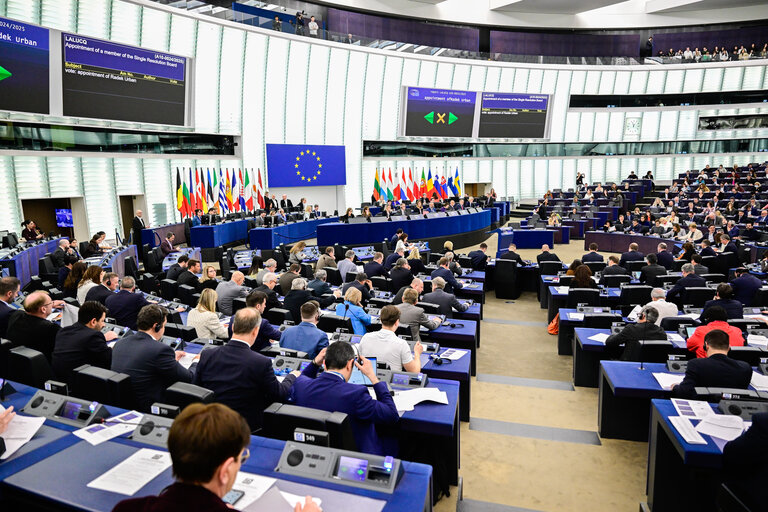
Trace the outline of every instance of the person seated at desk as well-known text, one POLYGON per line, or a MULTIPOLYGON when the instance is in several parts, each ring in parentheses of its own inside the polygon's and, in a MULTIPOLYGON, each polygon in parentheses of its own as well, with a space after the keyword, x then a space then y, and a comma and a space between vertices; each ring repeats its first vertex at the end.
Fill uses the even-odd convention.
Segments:
POLYGON ((420 325, 431 331, 440 326, 442 320, 438 317, 428 317, 422 308, 415 305, 419 299, 419 292, 412 288, 406 288, 402 296, 402 303, 396 306, 400 311, 400 321, 402 324, 409 325, 411 330, 413 340, 420 341, 420 325))
POLYGON ((93 301, 87 301, 79 309, 77 322, 58 331, 52 356, 52 369, 57 379, 72 385, 72 373, 74 369, 86 364, 110 370, 112 355, 112 350, 106 343, 117 339, 117 334, 111 330, 106 333, 102 333, 105 323, 107 308, 99 302, 93 301))
POLYGON ((174 247, 173 243, 176 235, 172 232, 168 232, 166 235, 166 239, 162 242, 160 248, 164 258, 173 252, 179 252, 174 247))
MULTIPOLYGON (((274 343, 279 343, 282 333, 279 328, 271 324, 263 315, 264 311, 266 310, 267 296, 264 292, 257 290, 252 290, 245 299, 246 307, 255 308, 261 316, 261 323, 258 334, 254 343, 250 348, 258 353, 263 349, 269 347, 274 343)), ((228 337, 232 338, 232 322, 230 321, 228 328, 228 337)))
POLYGON ((405 286, 401 287, 395 295, 392 300, 392 305, 400 305, 403 301, 402 297, 405 291, 409 289, 415 290, 420 297, 424 290, 424 285, 422 280, 418 278, 414 278, 411 282, 409 286, 405 286))
MULTIPOLYGON (((444 257, 438 261, 438 268, 431 273, 431 278, 442 277, 446 283, 445 288, 446 292, 451 293, 455 290, 463 288, 463 284, 455 279, 453 274, 448 267, 448 260, 444 257)), ((509 245, 512 247, 513 243, 509 245)))
POLYGON ((0 338, 5 338, 7 333, 8 323, 11 316, 17 309, 12 305, 18 296, 20 291, 20 279, 9 276, 0 278, 0 338))
POLYGON ((127 336, 118 341, 112 350, 111 371, 128 374, 131 378, 131 384, 139 411, 148 412, 153 403, 162 401, 165 390, 171 385, 177 382, 191 383, 194 376, 196 361, 187 370, 177 361, 187 354, 181 350, 174 353, 171 347, 161 342, 165 331, 167 311, 158 305, 146 305, 139 311, 135 327, 139 332, 127 336))
POLYGON ((45 291, 35 291, 26 296, 22 304, 23 308, 12 312, 8 318, 7 322, 6 338, 10 340, 12 347, 26 346, 44 354, 47 360, 51 361, 55 343, 55 339, 60 329, 60 325, 47 320, 52 313, 54 308, 59 308, 63 306, 63 301, 51 299, 50 295, 45 291))
POLYGON ((312 293, 314 297, 320 297, 327 294, 331 294, 333 291, 331 285, 327 281, 327 271, 319 268, 314 274, 314 279, 307 283, 307 287, 312 293))
POLYGON ((598 284, 593 278, 591 269, 585 265, 581 264, 576 267, 573 275, 574 277, 569 284, 569 288, 598 288, 598 284))
POLYGON ((181 254, 178 258, 175 263, 171 265, 166 273, 166 279, 176 280, 183 270, 186 269, 189 261, 189 257, 185 254, 181 254))
POLYGON ((295 319, 300 319, 300 323, 294 326, 286 328, 282 333, 280 340, 280 348, 291 349, 306 352, 308 358, 313 359, 325 348, 330 344, 326 333, 320 330, 317 326, 321 306, 317 301, 311 300, 301 305, 300 312, 295 319))
POLYGON ((336 305, 336 315, 346 318, 350 318, 353 328, 353 333, 362 335, 367 332, 366 327, 371 324, 371 316, 362 308, 361 303, 362 295, 359 289, 351 286, 344 295, 344 302, 336 305))
POLYGON ((85 297, 85 302, 91 301, 95 301, 103 305, 105 305, 108 298, 113 295, 119 284, 119 278, 118 274, 111 272, 103 272, 101 276, 101 285, 92 287, 88 291, 85 297))
POLYGON ((713 306, 707 309, 706 316, 702 314, 699 320, 704 324, 696 328, 694 332, 687 340, 687 349, 691 352, 695 353, 696 357, 701 358, 706 357, 706 350, 704 346, 705 336, 711 331, 717 329, 722 331, 728 336, 730 346, 744 346, 744 340, 743 334, 740 328, 727 323, 728 316, 724 308, 720 306, 713 306))
POLYGON ((383 262, 384 258, 383 253, 379 252, 374 252, 372 260, 364 265, 364 272, 370 277, 378 276, 382 276, 386 277, 387 273, 384 267, 383 262))
POLYGON ((88 264, 82 261, 78 261, 72 265, 71 269, 64 281, 63 286, 61 289, 64 293, 66 297, 76 298, 78 287, 84 275, 88 268, 88 264))
MULTIPOLYGON (((312 212, 313 216, 315 219, 319 219, 323 217, 324 216, 320 209, 318 204, 315 204, 313 209, 312 212)), ((368 219, 370 219, 370 209, 366 206, 363 211, 363 216, 364 216, 368 219), (366 212, 367 210, 367 214, 366 216, 366 212)))
MULTIPOLYGON (((418 246, 412 245, 408 253, 407 258, 408 265, 410 265, 411 273, 415 275, 421 274, 425 274, 427 271, 426 267, 422 261, 420 252, 418 246)), ((456 262, 454 266, 460 270, 461 268, 456 262)))
POLYGON ((739 237, 744 241, 749 242, 759 240, 761 236, 760 232, 754 229, 754 224, 751 222, 747 222, 744 230, 740 233, 739 237))
POLYGON ((751 427, 735 439, 725 444, 722 457, 723 475, 725 483, 732 492, 743 502, 747 509, 753 512, 765 512, 766 508, 765 493, 765 483, 768 478, 768 437, 768 413, 758 413, 752 415, 752 423, 751 427))
POLYGON ((738 256, 738 249, 736 245, 731 241, 730 236, 726 234, 722 234, 720 238, 720 248, 716 251, 721 254, 729 252, 734 254, 738 256))
POLYGON ((386 362, 392 371, 406 371, 416 373, 421 372, 421 363, 420 356, 423 351, 423 347, 419 341, 415 343, 412 354, 408 342, 396 335, 397 328, 400 326, 401 312, 396 306, 388 305, 381 309, 380 319, 382 326, 380 330, 367 333, 361 339, 359 345, 359 352, 361 357, 376 357, 378 362, 386 362))
POLYGON ((471 261, 471 265, 473 270, 485 271, 490 258, 487 254, 488 245, 484 242, 479 245, 479 249, 469 252, 468 256, 471 261))
POLYGON ((636 218, 632 220, 630 225, 628 229, 628 232, 636 234, 643 234, 643 233, 645 229, 640 223, 640 219, 636 218))
POLYGON ((730 335, 719 329, 712 329, 704 335, 702 349, 706 356, 689 361, 687 367, 683 381, 678 385, 672 386, 672 396, 684 398, 693 398, 697 397, 695 387, 709 387, 743 389, 748 389, 752 376, 752 370, 748 363, 732 359, 728 355, 730 348, 730 335))
POLYGON ((353 207, 352 209, 351 207, 346 210, 344 214, 339 217, 339 221, 343 223, 349 223, 349 219, 353 218, 355 217, 353 207))
POLYGON ((275 224, 287 224, 288 220, 287 216, 282 208, 278 209, 277 213, 274 217, 274 220, 275 224))
POLYGON ((333 344, 319 354, 296 380, 291 391, 291 401, 297 405, 333 412, 342 412, 349 415, 358 451, 371 454, 386 455, 397 453, 397 442, 393 439, 382 438, 376 431, 376 424, 389 425, 399 422, 399 414, 386 384, 380 381, 370 360, 360 358, 351 344, 345 341, 340 341, 333 344), (354 367, 372 382, 376 399, 372 398, 365 386, 348 383, 354 367), (318 371, 325 362, 326 371, 318 376, 318 371))
POLYGON ((459 277, 463 274, 463 270, 459 264, 455 260, 455 255, 451 250, 445 253, 444 257, 449 260, 448 267, 455 276, 459 277))
POLYGON ((202 214, 202 210, 197 208, 194 212, 194 214, 191 219, 192 225, 191 227, 194 227, 202 225, 202 222, 201 218, 202 214))
POLYGON ((51 253, 51 257, 54 267, 57 269, 64 267, 67 261, 71 256, 75 256, 75 251, 70 245, 69 239, 63 238, 58 241, 56 250, 51 253))
POLYGON ((195 259, 189 259, 187 266, 178 276, 176 280, 177 280, 178 285, 186 285, 192 287, 196 292, 200 292, 202 289, 202 285, 197 275, 201 269, 201 262, 195 259))
POLYGON ((288 261, 289 265, 297 264, 300 265, 307 258, 306 254, 302 252, 306 247, 306 243, 304 241, 300 241, 293 245, 289 252, 288 261))
POLYGON ((206 288, 202 291, 197 306, 189 311, 186 324, 189 326, 194 327, 198 337, 208 339, 228 339, 228 334, 227 329, 220 321, 219 317, 216 312, 216 304, 218 297, 215 290, 206 288))
POLYGON ((667 244, 662 242, 657 245, 657 254, 656 252, 657 263, 663 267, 668 270, 672 270, 674 266, 674 257, 667 249, 667 244))
POLYGON ((105 301, 105 305, 108 309, 111 317, 113 317, 118 325, 125 326, 135 330, 137 326, 138 315, 143 308, 150 304, 145 298, 143 294, 135 291, 135 281, 133 277, 127 276, 122 279, 120 286, 120 290, 110 295, 105 301))
POLYGON ((756 224, 765 226, 768 225, 768 210, 762 210, 761 209, 760 214, 757 218, 754 223, 756 224))
POLYGON ((508 251, 500 255, 498 259, 512 260, 517 262, 518 265, 523 266, 525 265, 522 258, 516 251, 516 246, 514 243, 510 243, 508 247, 508 251))
POLYGON ((235 298, 246 297, 250 290, 243 286, 245 277, 243 273, 239 271, 234 271, 229 281, 223 281, 218 284, 215 290, 218 296, 218 300, 217 304, 220 311, 227 316, 232 316, 233 312, 233 301, 235 298))
POLYGON ((704 237, 703 233, 698 229, 696 223, 690 222, 688 226, 688 230, 685 234, 680 237, 680 240, 685 241, 689 241, 695 243, 700 242, 704 237))
POLYGON ((218 286, 217 272, 216 268, 211 265, 206 265, 203 270, 202 275, 200 279, 201 285, 203 289, 207 288, 214 289, 218 286))
POLYGON ((657 320, 655 321, 656 325, 660 325, 663 319, 669 317, 674 317, 678 316, 678 308, 676 304, 665 301, 666 291, 661 288, 654 288, 651 292, 651 301, 644 306, 650 306, 657 310, 658 314, 657 320))
POLYGON ((743 319, 743 304, 737 300, 733 299, 733 290, 730 284, 726 283, 720 283, 717 288, 716 294, 713 300, 710 300, 705 303, 700 317, 706 318, 708 308, 717 306, 722 307, 726 312, 728 319, 743 319))
MULTIPOLYGON (((464 312, 469 308, 469 304, 459 302, 454 295, 444 291, 446 282, 443 278, 437 277, 432 280, 432 292, 425 294, 422 298, 422 302, 439 305, 439 314, 445 315, 448 318, 452 318, 454 310, 458 312, 464 312)), ((411 287, 419 291, 412 283, 411 287)), ((423 291, 423 282, 421 286, 423 291)))
POLYGON ((315 269, 318 270, 329 267, 332 268, 337 268, 337 264, 335 258, 335 250, 333 246, 328 246, 323 254, 321 254, 316 263, 315 269))
POLYGON ((627 275, 626 269, 619 264, 619 257, 615 255, 611 255, 608 257, 607 266, 603 270, 601 274, 600 284, 603 285, 605 284, 605 277, 611 275, 627 275))
POLYGON ((706 283, 705 279, 695 274, 694 265, 687 263, 681 267, 682 278, 677 281, 667 294, 667 300, 681 306, 682 296, 685 289, 692 287, 705 287, 706 283))
POLYGON ((345 259, 339 261, 337 267, 339 271, 341 278, 342 282, 345 282, 347 274, 356 274, 358 271, 357 265, 354 262, 356 256, 353 250, 350 249, 345 252, 345 259))
POLYGON ((64 285, 73 267, 79 260, 78 256, 70 255, 66 255, 65 258, 64 263, 58 270, 57 286, 61 290, 66 292, 64 285))
POLYGON ((22 238, 27 241, 33 241, 45 238, 45 236, 37 226, 35 222, 31 220, 25 220, 22 224, 24 228, 21 233, 22 238))
POLYGON ((400 239, 400 237, 403 233, 404 232, 402 228, 398 228, 394 234, 389 240, 389 244, 391 252, 396 252, 397 250, 397 245, 400 239))
POLYGON ((253 228, 257 228, 263 227, 266 223, 266 212, 263 210, 251 220, 253 228))
POLYGON ((315 297, 311 291, 307 289, 307 281, 302 278, 298 278, 292 281, 290 290, 285 296, 283 302, 283 307, 290 311, 292 319, 296 323, 300 322, 301 315, 300 310, 303 304, 310 301, 318 302, 321 308, 325 308, 331 305, 337 298, 341 297, 341 292, 335 289, 332 296, 315 297))
POLYGON ((301 274, 301 266, 298 264, 291 264, 288 269, 288 271, 284 273, 280 276, 278 281, 279 291, 282 295, 286 295, 291 289, 291 285, 294 280, 300 278, 301 274))
POLYGON ((405 259, 405 247, 400 247, 387 257, 385 261, 383 266, 386 271, 390 271, 395 264, 399 259, 405 259))
POLYGON ((739 267, 734 272, 735 278, 730 283, 732 287, 734 295, 733 298, 742 303, 744 307, 752 306, 755 294, 762 286, 762 281, 754 275, 749 273, 747 269, 743 267, 739 267))
POLYGON ((599 248, 598 244, 593 242, 594 243, 590 243, 589 248, 588 247, 589 252, 583 255, 581 259, 582 263, 593 262, 603 262, 604 260, 603 256, 597 252, 599 248))
POLYGON ((640 276, 639 281, 643 284, 652 284, 657 276, 662 276, 667 274, 667 269, 658 263, 656 254, 652 253, 646 255, 647 264, 640 269, 640 276))
MULTIPOLYGON (((364 272, 358 272, 356 275, 354 280, 343 285, 340 292, 343 294, 350 288, 355 288, 360 291, 362 296, 361 303, 364 308, 368 303, 372 297, 371 293, 373 289, 372 283, 364 272)), ((324 308, 330 304, 323 304, 322 307, 324 308)))
POLYGON ((268 273, 276 273, 277 263, 275 259, 271 258, 264 262, 264 267, 258 273, 255 278, 257 285, 260 286, 263 284, 263 280, 264 276, 268 273))
MULTIPOLYGON (((391 290, 398 290, 401 288, 410 284, 414 277, 407 259, 400 257, 402 258, 397 259, 394 266, 390 271, 389 275, 391 282, 391 290)), ((446 260, 446 270, 448 267, 448 261, 445 257, 440 260, 446 260)), ((453 272, 449 272, 453 277, 453 272)))
POLYGON ((255 289, 262 292, 268 297, 266 299, 265 312, 273 308, 281 308, 282 306, 275 288, 277 284, 278 278, 275 273, 270 272, 265 274, 262 282, 263 284, 255 289))
POLYGON ((382 210, 377 215, 377 217, 385 217, 389 220, 392 216, 393 215, 391 206, 389 203, 385 204, 382 210))
POLYGON ((256 277, 261 269, 263 265, 263 261, 262 257, 255 253, 252 257, 251 264, 246 274, 250 277, 256 277))
POLYGON ((656 323, 659 315, 658 311, 652 306, 644 306, 638 315, 637 323, 631 324, 627 324, 618 334, 613 334, 606 339, 605 345, 612 350, 616 350, 620 345, 624 345, 623 351, 619 359, 623 361, 641 361, 641 346, 638 342, 641 340, 667 340, 666 332, 656 323))
POLYGON ((703 259, 700 254, 693 254, 691 258, 691 263, 694 267, 694 273, 698 276, 702 276, 709 273, 710 271, 708 267, 702 264, 703 259))
POLYGON ((645 257, 642 253, 638 251, 638 244, 633 242, 629 246, 627 252, 622 253, 619 263, 619 265, 626 269, 628 265, 626 264, 631 261, 642 261, 645 257))
POLYGON ((102 281, 102 278, 105 272, 101 266, 97 265, 89 265, 87 268, 78 286, 76 296, 77 299, 80 304, 85 303, 87 294, 92 288, 100 285, 102 281))
POLYGON ((556 254, 552 252, 548 244, 543 244, 541 248, 541 252, 536 259, 539 264, 544 261, 560 261, 560 258, 556 254))
POLYGON ((92 238, 83 252, 83 257, 88 258, 101 255, 103 252, 102 248, 99 245, 100 236, 97 232, 92 238))

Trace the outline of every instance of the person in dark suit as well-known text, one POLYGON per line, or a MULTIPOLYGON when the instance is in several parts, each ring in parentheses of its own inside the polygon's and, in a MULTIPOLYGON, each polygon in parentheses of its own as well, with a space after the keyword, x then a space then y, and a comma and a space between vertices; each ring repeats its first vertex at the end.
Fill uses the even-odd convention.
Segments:
POLYGON ((92 287, 87 293, 85 299, 87 301, 95 301, 103 305, 106 305, 106 300, 113 295, 119 283, 119 278, 118 274, 111 272, 107 273, 105 272, 102 276, 102 285, 92 287))
POLYGON ((541 264, 539 263, 546 261, 561 261, 559 257, 554 253, 550 252, 550 248, 548 244, 543 244, 541 250, 542 251, 537 257, 537 263, 541 264))
POLYGON ((620 266, 627 268, 627 263, 631 261, 642 261, 644 258, 644 254, 638 251, 638 245, 635 243, 630 243, 629 247, 627 252, 622 253, 619 263, 620 266))
POLYGON ((752 426, 740 436, 725 445, 723 451, 723 475, 725 483, 732 492, 753 512, 766 512, 766 506, 764 485, 768 478, 768 413, 752 414, 752 426))
POLYGON ((344 284, 341 289, 341 295, 345 295, 350 288, 357 288, 361 293, 362 298, 361 300, 361 304, 364 308, 372 297, 371 293, 373 289, 373 285, 364 272, 358 272, 353 281, 344 284))
POLYGON ((162 242, 160 247, 164 258, 173 252, 178 252, 178 250, 174 248, 173 243, 175 238, 175 234, 169 231, 166 235, 166 239, 162 242))
POLYGON ((743 319, 743 304, 737 300, 733 299, 733 290, 730 284, 726 283, 719 283, 716 294, 713 300, 710 300, 705 303, 701 315, 702 319, 707 317, 706 312, 708 308, 716 306, 722 307, 726 312, 728 319, 743 319))
POLYGON ((74 249, 70 247, 70 242, 65 237, 59 240, 56 250, 51 253, 51 258, 56 269, 64 267, 69 257, 75 255, 74 249))
POLYGON ((687 367, 684 380, 672 388, 672 395, 683 398, 696 398, 695 387, 716 387, 740 389, 745 389, 749 387, 752 376, 752 369, 748 363, 732 359, 728 357, 730 346, 728 334, 721 330, 715 329, 708 332, 704 338, 704 348, 706 352, 706 358, 696 358, 689 361, 687 367))
POLYGON ((8 320, 8 325, 6 336, 11 342, 13 347, 25 346, 43 353, 48 361, 51 361, 56 336, 60 329, 59 325, 46 319, 52 312, 54 307, 59 307, 63 306, 63 301, 53 301, 48 293, 44 291, 36 291, 31 293, 24 299, 23 310, 18 310, 12 313, 8 320))
POLYGON ((101 237, 97 232, 88 243, 86 248, 83 252, 83 257, 87 258, 100 255, 104 252, 99 245, 99 241, 101 237))
POLYGON ((164 335, 166 322, 166 309, 156 305, 146 305, 139 311, 135 327, 139 332, 125 337, 117 342, 113 349, 111 367, 113 371, 128 374, 131 378, 131 383, 138 408, 141 412, 150 412, 150 408, 153 403, 162 401, 165 390, 174 383, 181 382, 192 383, 197 362, 193 362, 189 369, 186 369, 177 361, 187 354, 182 351, 175 352, 167 345, 160 341, 164 335))
POLYGON ((364 265, 364 271, 368 277, 381 276, 386 276, 386 271, 382 263, 384 259, 383 253, 379 252, 375 252, 372 260, 364 265))
POLYGON ((315 297, 320 297, 327 294, 331 294, 333 290, 331 286, 327 281, 327 271, 319 268, 314 274, 314 279, 307 283, 307 287, 315 297))
POLYGON ((447 293, 444 290, 446 282, 443 278, 437 277, 432 280, 432 292, 426 294, 422 297, 421 302, 435 304, 439 306, 439 314, 445 315, 448 318, 452 318, 454 310, 458 312, 464 312, 469 308, 469 304, 459 302, 453 294, 447 293))
POLYGON ((619 333, 609 336, 605 343, 606 347, 613 351, 617 350, 620 345, 624 345, 623 351, 619 359, 623 361, 640 361, 641 355, 641 346, 638 342, 641 340, 666 340, 667 336, 665 331, 661 327, 655 324, 659 315, 657 310, 652 306, 645 305, 638 315, 637 323, 631 324, 627 324, 619 333))
POLYGON ((6 338, 9 320, 11 316, 17 309, 12 305, 18 296, 20 289, 20 280, 15 277, 4 277, 0 279, 0 338, 6 338))
POLYGON ((284 402, 287 398, 291 387, 300 373, 295 371, 287 375, 281 383, 275 377, 271 360, 267 357, 251 350, 261 325, 261 314, 254 308, 242 308, 235 314, 232 325, 233 335, 231 340, 222 346, 202 352, 194 380, 195 384, 214 391, 217 401, 230 407, 241 414, 247 421, 252 431, 261 427, 264 408, 275 402, 284 402))
POLYGON ((593 262, 603 262, 604 260, 603 256, 597 252, 599 247, 598 248, 598 244, 593 242, 589 246, 589 252, 583 255, 581 259, 582 263, 593 262))
POLYGON ((520 266, 524 266, 525 264, 520 256, 516 251, 516 244, 509 244, 508 251, 500 255, 498 259, 504 259, 516 261, 520 266))
POLYGON ((287 194, 283 194, 281 199, 280 202, 280 207, 284 209, 293 208, 293 204, 291 200, 287 198, 287 194))
POLYGON ((146 306, 150 304, 141 293, 135 293, 135 281, 133 277, 127 276, 122 279, 119 292, 114 293, 105 300, 105 305, 108 309, 111 317, 113 317, 118 325, 126 326, 134 330, 137 328, 137 319, 140 311, 146 306))
POLYGON ((702 264, 702 256, 699 254, 694 254, 691 258, 691 263, 694 267, 694 273, 699 276, 701 276, 710 272, 708 267, 702 264))
POLYGON ((600 285, 605 284, 605 277, 611 275, 627 275, 627 272, 625 268, 619 265, 619 257, 615 255, 611 255, 608 257, 607 266, 603 270, 601 274, 600 285))
POLYGON ((132 221, 132 230, 133 236, 132 240, 135 245, 139 246, 143 245, 141 241, 141 231, 148 227, 143 218, 143 214, 142 210, 137 210, 134 217, 132 221))
POLYGON ((391 282, 392 290, 398 290, 403 287, 408 285, 413 281, 414 277, 411 271, 410 266, 405 258, 399 258, 396 262, 389 275, 391 282))
POLYGON ((667 247, 666 243, 658 243, 657 250, 658 251, 656 254, 658 264, 663 266, 668 270, 672 270, 674 266, 674 257, 671 253, 667 251, 667 247))
POLYGON ((307 290, 307 281, 301 277, 292 281, 291 285, 291 289, 285 296, 283 302, 283 307, 290 311, 292 319, 296 324, 301 323, 301 315, 300 311, 302 306, 307 302, 314 300, 319 303, 321 308, 325 308, 331 305, 335 299, 341 297, 341 292, 338 290, 334 291, 332 296, 318 297, 314 296, 311 290, 307 290))
POLYGON ((721 254, 726 252, 731 253, 738 255, 738 249, 735 243, 732 242, 729 235, 723 233, 720 238, 721 246, 719 251, 721 254))
POLYGON ((400 258, 405 259, 405 251, 402 247, 397 250, 391 254, 387 256, 386 260, 384 262, 383 266, 386 271, 390 271, 395 264, 400 258))
POLYGON ((640 276, 639 281, 643 284, 650 284, 654 282, 656 276, 667 275, 667 269, 663 266, 658 264, 656 254, 651 253, 646 256, 647 265, 642 267, 640 271, 640 276))
POLYGON ((734 295, 733 298, 743 304, 743 306, 751 306, 756 291, 762 287, 762 281, 754 275, 749 273, 746 268, 741 267, 735 270, 735 278, 730 283, 732 287, 734 295))
MULTIPOLYGON (((261 323, 257 337, 251 349, 258 352, 265 348, 269 347, 274 342, 279 342, 282 336, 282 331, 277 327, 271 324, 263 315, 266 308, 267 295, 263 292, 258 290, 252 290, 245 299, 246 307, 255 308, 262 316, 261 323)), ((228 337, 232 338, 232 322, 229 323, 228 330, 228 337)))
POLYGON ((189 257, 186 255, 182 255, 178 257, 176 262, 171 265, 168 269, 166 273, 166 279, 177 280, 178 276, 188 267, 189 257))
POLYGON ((202 288, 202 284, 196 274, 201 273, 201 262, 195 259, 190 259, 186 267, 178 276, 176 280, 179 285, 184 285, 191 286, 197 292, 201 292, 202 288))
POLYGON ((448 260, 443 257, 438 262, 438 268, 431 273, 431 278, 434 279, 440 277, 444 279, 446 283, 445 286, 445 290, 447 293, 451 293, 462 288, 464 285, 456 280, 453 273, 448 269, 448 260))
POLYGON ((701 249, 699 253, 701 257, 712 256, 716 256, 717 254, 715 250, 711 247, 711 243, 705 239, 701 243, 701 249))
POLYGON ((60 330, 56 336, 52 360, 52 368, 57 379, 72 385, 72 373, 74 369, 86 364, 106 369, 111 369, 112 349, 106 344, 116 339, 118 335, 112 331, 101 333, 104 327, 107 308, 102 304, 95 301, 87 301, 79 309, 77 322, 60 330))
POLYGON ((282 305, 274 288, 276 287, 278 278, 276 274, 272 272, 268 272, 263 276, 262 285, 256 288, 255 290, 265 293, 267 297, 266 302, 265 311, 274 308, 281 308, 282 305))
POLYGON ((487 244, 483 242, 480 245, 478 250, 471 251, 468 256, 471 260, 471 265, 473 270, 479 270, 484 271, 490 258, 487 254, 487 244))
POLYGON ((392 299, 391 305, 397 305, 402 303, 402 298, 405 291, 410 288, 416 290, 420 297, 423 293, 424 289, 424 285, 422 280, 418 278, 414 278, 408 286, 401 287, 392 299))
POLYGON ((333 344, 318 355, 296 380, 291 391, 291 399, 296 405, 329 411, 346 413, 351 418, 353 434, 357 445, 357 450, 361 452, 382 455, 397 453, 397 440, 382 437, 377 434, 376 425, 391 425, 397 423, 399 419, 397 409, 386 385, 377 378, 376 371, 369 359, 359 359, 352 345, 345 341, 340 341, 333 344), (375 400, 370 396, 366 387, 348 383, 354 367, 356 368, 372 382, 376 396, 375 400), (326 371, 318 376, 317 374, 324 360, 326 371))
POLYGON ((683 277, 676 282, 672 289, 668 291, 666 300, 669 302, 673 302, 679 306, 677 307, 682 307, 682 294, 686 288, 695 287, 705 287, 706 283, 705 279, 695 274, 693 264, 687 263, 682 266, 681 271, 683 277))

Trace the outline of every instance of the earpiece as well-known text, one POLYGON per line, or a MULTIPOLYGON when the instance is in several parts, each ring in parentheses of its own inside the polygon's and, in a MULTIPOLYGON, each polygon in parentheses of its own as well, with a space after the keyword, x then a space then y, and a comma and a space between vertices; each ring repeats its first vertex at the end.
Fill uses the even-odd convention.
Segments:
POLYGON ((154 332, 159 333, 161 331, 162 327, 160 324, 155 324, 153 327, 154 332))

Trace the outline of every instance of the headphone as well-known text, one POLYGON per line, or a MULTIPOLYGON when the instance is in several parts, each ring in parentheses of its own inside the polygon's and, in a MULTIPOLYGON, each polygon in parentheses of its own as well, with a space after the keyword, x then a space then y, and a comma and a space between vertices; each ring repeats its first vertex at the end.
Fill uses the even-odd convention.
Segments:
POLYGON ((462 323, 456 323, 450 322, 446 320, 446 321, 442 323, 442 326, 445 326, 450 328, 463 327, 464 327, 464 324, 462 323))
POLYGON ((439 366, 445 363, 448 364, 452 364, 452 360, 447 358, 443 358, 440 356, 435 354, 430 356, 431 361, 436 365, 439 366))
POLYGON ((160 324, 154 324, 153 327, 153 329, 155 333, 159 333, 161 331, 162 327, 160 324))

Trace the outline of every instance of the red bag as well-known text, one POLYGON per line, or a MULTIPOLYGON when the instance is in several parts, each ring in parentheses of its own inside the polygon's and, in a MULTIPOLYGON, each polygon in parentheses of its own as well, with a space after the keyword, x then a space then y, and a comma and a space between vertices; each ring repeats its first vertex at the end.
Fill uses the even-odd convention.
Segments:
POLYGON ((558 335, 559 331, 559 326, 560 318, 559 311, 558 313, 548 326, 547 330, 549 335, 558 335))

